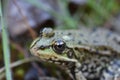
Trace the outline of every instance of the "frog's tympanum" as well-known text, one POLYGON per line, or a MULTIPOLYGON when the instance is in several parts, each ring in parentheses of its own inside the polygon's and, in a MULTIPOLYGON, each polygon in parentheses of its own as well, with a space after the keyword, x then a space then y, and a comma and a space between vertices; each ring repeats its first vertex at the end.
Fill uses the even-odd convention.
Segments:
POLYGON ((48 62, 56 64, 65 68, 65 69, 69 74, 73 80, 84 80, 88 79, 93 80, 120 80, 120 36, 110 31, 102 29, 85 29, 83 28, 79 30, 55 30, 55 31, 50 28, 44 28, 40 33, 40 35, 36 40, 35 39, 31 45, 30 50, 32 54, 38 57, 42 60, 48 62))

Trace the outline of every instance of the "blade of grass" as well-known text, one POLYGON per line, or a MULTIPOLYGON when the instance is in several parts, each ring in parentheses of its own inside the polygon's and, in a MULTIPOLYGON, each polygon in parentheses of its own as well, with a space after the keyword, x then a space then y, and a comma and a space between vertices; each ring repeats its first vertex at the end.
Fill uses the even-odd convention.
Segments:
POLYGON ((94 0, 92 1, 93 0, 88 0, 88 5, 96 11, 99 15, 105 19, 108 19, 110 16, 111 18, 111 16, 107 10, 106 12, 106 9, 94 0))
POLYGON ((51 15, 62 22, 63 22, 64 25, 61 26, 64 26, 64 28, 72 28, 72 29, 77 28, 77 25, 78 23, 76 22, 76 20, 74 20, 70 15, 67 9, 66 9, 67 5, 68 4, 67 1, 64 1, 62 0, 62 1, 58 1, 60 3, 61 13, 58 12, 53 10, 53 9, 47 6, 46 6, 40 2, 39 0, 35 0, 33 1, 33 0, 24 0, 30 3, 31 4, 47 12, 51 15), (63 13, 61 14, 61 13, 63 13), (66 27, 67 26, 67 27, 66 27))
MULTIPOLYGON (((61 18, 64 20, 64 25, 66 26, 65 29, 70 29, 68 28, 75 29, 78 27, 78 22, 74 19, 73 19, 68 10, 68 6, 69 2, 68 0, 58 0, 59 6, 61 10, 61 12, 63 15, 62 16, 65 16, 61 18)), ((62 15, 58 13, 60 17, 61 16, 62 15)))
MULTIPOLYGON (((1 11, 5 11, 5 8, 7 3, 8 2, 4 3, 4 7, 2 9, 3 4, 1 0, 0 1, 0 18, 1 16, 0 20, 1 18, 2 32, 2 41, 3 45, 4 59, 5 66, 6 74, 6 79, 8 80, 12 80, 12 76, 10 66, 10 54, 9 43, 8 39, 9 40, 8 38, 7 27, 5 24, 6 23, 5 19, 5 15, 4 18, 2 13, 4 13, 1 11)), ((5 1, 6 1, 7 0, 5 0, 5 1)))

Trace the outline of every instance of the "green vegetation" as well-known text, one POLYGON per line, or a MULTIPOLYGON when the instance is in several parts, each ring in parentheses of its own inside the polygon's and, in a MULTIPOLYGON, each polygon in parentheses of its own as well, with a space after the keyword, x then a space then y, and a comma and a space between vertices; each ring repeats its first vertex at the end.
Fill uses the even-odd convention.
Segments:
POLYGON ((3 18, 3 12, 2 11, 5 11, 5 4, 6 5, 5 3, 3 8, 2 9, 3 3, 2 5, 0 1, 0 19, 1 17, 0 21, 1 19, 2 33, 2 38, 3 48, 4 56, 4 60, 6 72, 6 79, 8 80, 12 80, 12 75, 11 77, 12 73, 11 75, 10 62, 10 54, 9 43, 8 34, 7 31, 8 33, 7 29, 7 25, 5 25, 6 20, 5 19, 5 15, 3 18), (3 9, 4 9, 4 10, 3 10, 3 9))
POLYGON ((38 0, 31 1, 33 0, 25 0, 27 1, 33 5, 47 12, 52 15, 52 16, 56 18, 56 20, 60 21, 62 23, 59 25, 55 25, 58 26, 62 26, 63 30, 64 28, 69 29, 73 28, 72 29, 78 28, 79 25, 81 25, 90 27, 101 26, 107 21, 113 17, 115 17, 113 16, 118 14, 116 13, 118 13, 120 9, 120 5, 119 5, 120 3, 117 2, 117 0, 87 0, 87 1, 84 6, 79 6, 75 14, 74 13, 72 17, 70 13, 69 14, 68 6, 68 2, 69 4, 68 0, 62 0, 58 1, 59 3, 59 7, 61 11, 59 12, 58 10, 58 12, 48 7, 41 3, 40 4, 38 0))

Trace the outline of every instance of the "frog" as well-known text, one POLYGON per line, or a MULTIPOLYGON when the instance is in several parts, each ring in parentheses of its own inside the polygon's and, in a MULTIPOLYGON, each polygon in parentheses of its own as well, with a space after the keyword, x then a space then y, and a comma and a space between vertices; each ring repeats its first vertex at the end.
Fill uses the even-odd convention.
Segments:
POLYGON ((51 28, 45 28, 40 31, 40 36, 33 41, 30 47, 30 50, 31 54, 32 54, 40 59, 44 62, 52 63, 63 67, 73 80, 120 80, 120 35, 116 33, 106 29, 102 28, 97 28, 91 29, 87 28, 83 28, 75 30, 54 30, 51 28))

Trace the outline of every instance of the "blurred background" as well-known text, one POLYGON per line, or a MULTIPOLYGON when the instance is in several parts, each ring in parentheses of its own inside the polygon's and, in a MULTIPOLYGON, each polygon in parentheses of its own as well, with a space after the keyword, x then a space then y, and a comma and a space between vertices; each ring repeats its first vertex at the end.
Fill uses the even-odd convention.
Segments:
MULTIPOLYGON (((31 43, 39 34, 40 29, 41 29, 45 27, 51 27, 55 29, 79 29, 80 27, 91 28, 102 27, 108 29, 117 33, 120 34, 120 0, 9 0, 7 3, 7 11, 6 9, 7 14, 6 19, 8 23, 7 24, 8 34, 10 46, 10 57, 12 68, 12 76, 14 80, 45 80, 47 79, 41 79, 43 78, 49 77, 48 78, 48 80, 70 80, 69 76, 58 66, 52 64, 52 65, 48 63, 43 63, 36 59, 32 57, 29 51, 29 47, 31 43)), ((4 66, 3 51, 1 34, 2 30, 1 23, 0 21, 0 64, 0 74, 3 76, 0 76, 0 80, 6 80, 4 70, 5 70, 4 66)))

